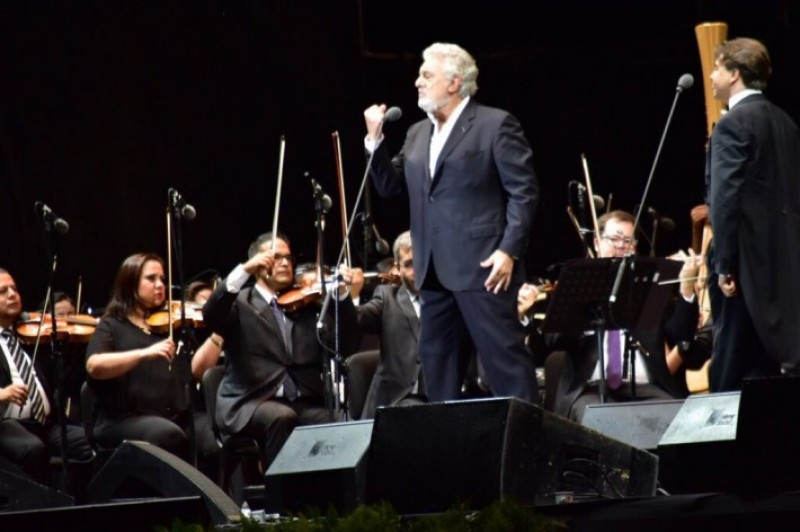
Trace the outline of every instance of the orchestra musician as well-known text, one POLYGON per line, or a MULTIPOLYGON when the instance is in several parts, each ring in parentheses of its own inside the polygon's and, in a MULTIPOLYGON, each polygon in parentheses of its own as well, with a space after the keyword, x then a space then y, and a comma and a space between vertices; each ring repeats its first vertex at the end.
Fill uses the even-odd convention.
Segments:
POLYGON ((418 404, 426 401, 426 391, 418 350, 420 301, 418 292, 414 286, 414 273, 413 254, 410 231, 405 231, 396 238, 393 244, 395 267, 401 280, 399 285, 383 284, 376 286, 371 299, 357 308, 359 328, 380 336, 380 359, 365 400, 362 419, 374 418, 376 407, 403 404, 418 404))
MULTIPOLYGON (((12 276, 7 270, 0 268, 0 349, 0 430, 0 456, 17 465, 38 482, 49 485, 48 463, 51 456, 60 456, 61 434, 55 409, 55 401, 45 372, 40 370, 41 356, 34 361, 21 342, 15 328, 22 311, 22 299, 12 276)), ((93 460, 93 452, 85 435, 82 425, 66 424, 68 461, 75 463, 87 463, 93 460)))
POLYGON ((422 297, 420 351, 430 399, 435 401, 459 399, 471 349, 464 347, 473 342, 495 395, 516 397, 534 403, 538 400, 535 371, 524 345, 524 331, 516 315, 516 293, 525 276, 523 257, 526 251, 539 195, 531 148, 517 119, 506 111, 481 105, 472 98, 477 90, 478 69, 472 56, 456 44, 436 43, 426 48, 416 82, 418 105, 429 116, 409 127, 401 153, 391 157, 381 134, 386 105, 373 105, 364 111, 367 133, 364 146, 373 156, 371 170, 374 185, 382 197, 408 193, 415 266, 415 283, 422 297))
MULTIPOLYGON (((312 301, 289 314, 278 306, 278 295, 282 290, 294 288, 294 260, 288 239, 278 231, 276 238, 271 232, 260 235, 250 246, 247 261, 236 266, 214 292, 202 310, 206 326, 225 339, 225 371, 217 396, 216 422, 223 433, 253 436, 261 446, 264 471, 271 464, 295 426, 334 421, 341 414, 326 407, 325 384, 322 376, 325 360, 325 349, 317 340, 317 316, 320 300, 312 301), (255 279, 253 286, 245 286, 251 277, 255 279)), ((357 338, 355 307, 344 284, 338 288, 340 350, 345 356, 353 352, 357 338)), ((322 340, 329 349, 335 345, 334 304, 331 300, 321 331, 322 340)), ((343 267, 342 274, 346 284, 351 281, 349 269, 343 267)))
MULTIPOLYGON (((150 313, 164 308, 167 299, 164 261, 154 253, 137 253, 126 258, 118 270, 108 305, 86 350, 86 366, 88 381, 95 399, 95 419, 93 435, 98 445, 105 448, 114 448, 126 439, 146 441, 191 462, 189 432, 192 413, 183 372, 176 364, 176 343, 168 332, 147 319, 150 313)), ((210 471, 212 466, 205 467, 205 459, 211 460, 218 448, 209 424, 196 424, 195 431, 199 467, 204 471, 210 471)))
POLYGON ((795 374, 800 367, 797 333, 800 328, 800 285, 796 282, 800 260, 800 225, 796 221, 800 213, 800 135, 796 124, 789 115, 768 100, 764 94, 771 71, 771 61, 766 47, 756 39, 738 38, 722 43, 715 51, 714 71, 710 75, 714 97, 728 105, 729 109, 716 125, 711 135, 706 173, 710 219, 713 232, 709 264, 716 277, 709 280, 714 330, 713 354, 709 377, 712 392, 739 390, 745 378, 778 375, 784 370, 795 374))
MULTIPOLYGON (((694 337, 698 313, 694 284, 701 260, 692 252, 684 261, 680 274, 680 294, 674 300, 672 308, 665 311, 661 327, 658 331, 639 330, 630 331, 630 339, 635 342, 635 375, 630 375, 630 363, 621 366, 621 379, 614 381, 610 372, 606 370, 607 402, 622 402, 634 400, 630 379, 635 379, 635 400, 663 400, 684 397, 688 394, 684 383, 671 375, 666 363, 665 345, 673 346, 682 341, 691 341, 694 337)), ((564 357, 561 367, 545 375, 545 382, 557 378, 557 384, 552 388, 548 383, 548 389, 555 389, 555 396, 551 402, 554 413, 581 422, 586 406, 599 402, 600 361, 595 333, 591 332, 580 335, 547 335, 546 341, 549 351, 565 351, 564 355, 549 354, 564 357)), ((634 232, 635 217, 626 211, 614 210, 598 218, 599 237, 594 238, 596 256, 600 258, 622 257, 634 251, 636 247, 634 232)), ((606 360, 610 361, 612 356, 622 356, 627 347, 622 339, 616 354, 612 352, 611 335, 621 331, 607 330, 604 341, 606 360)))

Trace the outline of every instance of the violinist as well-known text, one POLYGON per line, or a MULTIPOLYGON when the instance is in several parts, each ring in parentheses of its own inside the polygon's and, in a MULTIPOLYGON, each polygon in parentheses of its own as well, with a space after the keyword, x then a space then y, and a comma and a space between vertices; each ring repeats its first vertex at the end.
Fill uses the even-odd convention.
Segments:
MULTIPOLYGON (((49 485, 48 461, 51 455, 60 455, 61 433, 54 410, 55 402, 45 373, 40 370, 40 358, 33 362, 16 333, 15 326, 22 312, 22 299, 12 276, 7 270, 0 268, 0 375, 0 456, 16 464, 37 481, 49 485)), ((70 462, 89 463, 93 457, 92 450, 86 438, 82 426, 68 424, 66 428, 68 457, 70 462)))
POLYGON ((190 462, 188 435, 189 411, 181 373, 175 365, 176 344, 168 334, 158 332, 149 325, 147 319, 148 313, 163 307, 167 298, 164 261, 158 255, 150 253, 137 253, 126 258, 118 270, 109 302, 86 351, 86 369, 89 377, 88 382, 94 394, 96 417, 93 436, 101 447, 116 447, 125 439, 148 441, 190 462))
MULTIPOLYGON (((317 339, 317 324, 321 298, 287 313, 278 304, 278 294, 294 285, 294 258, 288 239, 278 231, 276 239, 271 232, 260 235, 250 246, 247 261, 236 266, 214 292, 202 310, 206 326, 225 339, 225 372, 217 395, 216 423, 225 434, 244 434, 254 437, 261 447, 264 471, 268 467, 296 426, 332 421, 330 410, 326 408, 322 372, 326 358, 324 348, 317 339), (252 286, 244 286, 252 278, 256 281, 252 286)), ((344 284, 337 293, 339 298, 340 352, 346 355, 352 353, 357 336, 355 309, 344 284)), ((320 331, 322 342, 329 348, 335 345, 335 331, 333 326, 334 304, 332 300, 320 331)), ((350 282, 350 272, 346 268, 343 272, 345 282, 350 282)))
MULTIPOLYGON (((76 308, 74 299, 65 292, 56 291, 52 296, 52 302, 55 307, 55 314, 58 322, 57 326, 60 331, 62 328, 68 332, 72 329, 79 329, 80 333, 76 335, 68 335, 68 341, 62 347, 62 355, 64 376, 63 377, 66 394, 65 412, 68 418, 74 423, 78 424, 82 423, 80 395, 80 390, 86 379, 84 357, 86 345, 93 332, 94 328, 89 324, 93 322, 90 316, 82 317, 77 321, 83 324, 86 317, 86 325, 77 325, 73 327, 68 321, 61 325, 61 319, 65 320, 76 315, 76 308)), ((49 343, 39 352, 47 375, 55 375, 51 349, 49 343)), ((40 302, 38 315, 45 317, 45 322, 49 323, 51 313, 44 300, 40 302)), ((36 324, 27 328, 29 333, 37 330, 36 324)))
MULTIPOLYGON (((680 293, 675 297, 671 308, 665 310, 659 330, 605 331, 605 366, 607 402, 622 402, 634 400, 665 400, 685 397, 688 392, 684 381, 673 377, 667 367, 665 345, 673 346, 694 338, 698 314, 697 299, 694 292, 694 283, 700 262, 693 252, 685 259, 680 274, 680 293), (625 355, 626 351, 636 358, 633 365, 625 355), (630 383, 635 380, 635 397, 630 383)), ((555 397, 547 401, 555 413, 581 423, 586 405, 599 402, 598 380, 601 374, 595 334, 591 331, 580 335, 548 335, 545 339, 549 351, 566 351, 561 368, 545 365, 550 371, 544 375, 548 390, 555 390, 555 397)), ((599 237, 594 238, 596 254, 598 258, 622 257, 636 250, 634 231, 635 217, 628 212, 615 210, 601 216, 598 220, 599 237)))
POLYGON ((362 418, 373 418, 377 407, 426 402, 427 393, 422 372, 418 346, 420 327, 420 307, 419 294, 414 285, 414 266, 410 231, 405 231, 396 238, 393 244, 394 264, 401 281, 399 285, 384 284, 376 286, 371 299, 357 308, 359 329, 379 335, 380 341, 380 359, 365 401, 362 418))
MULTIPOLYGON (((76 312, 75 302, 71 296, 64 292, 54 292, 52 298, 53 303, 55 306, 55 313, 57 318, 66 318, 75 314, 76 312)), ((48 313, 48 309, 45 309, 45 303, 43 300, 39 307, 40 311, 44 313, 48 313)))

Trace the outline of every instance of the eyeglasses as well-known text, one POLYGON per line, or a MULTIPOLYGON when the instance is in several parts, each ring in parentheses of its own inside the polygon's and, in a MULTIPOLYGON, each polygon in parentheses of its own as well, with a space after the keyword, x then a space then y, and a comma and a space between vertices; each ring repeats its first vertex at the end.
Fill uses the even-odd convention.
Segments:
POLYGON ((289 263, 293 263, 293 259, 294 259, 293 255, 289 254, 281 254, 275 253, 274 258, 275 262, 278 263, 284 260, 285 260, 289 263))
POLYGON ((634 241, 632 237, 625 237, 617 236, 603 235, 601 238, 606 240, 616 247, 629 247, 633 245, 634 241))

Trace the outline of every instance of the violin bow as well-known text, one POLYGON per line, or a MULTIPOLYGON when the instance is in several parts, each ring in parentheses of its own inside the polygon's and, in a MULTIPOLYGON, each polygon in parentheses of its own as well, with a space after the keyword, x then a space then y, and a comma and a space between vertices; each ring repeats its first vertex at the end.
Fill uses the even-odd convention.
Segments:
MULTIPOLYGON (((171 228, 171 212, 170 201, 168 201, 166 212, 167 246, 167 274, 168 278, 167 291, 167 309, 168 331, 169 337, 174 340, 173 320, 172 319, 172 251, 171 228)), ((168 369, 170 372, 172 368, 172 364, 170 360, 168 363, 168 369)))
POLYGON ((593 198, 594 196, 592 185, 589 172, 587 159, 585 154, 581 154, 581 158, 586 184, 587 192, 589 200, 590 212, 591 212, 595 239, 599 239, 600 237, 598 226, 597 216, 593 198))
POLYGON ((80 314, 80 307, 82 295, 82 276, 79 275, 78 278, 77 286, 76 303, 76 314, 80 314))
POLYGON ((347 216, 343 169, 341 153, 340 137, 338 131, 334 131, 332 135, 335 163, 336 163, 337 179, 340 203, 341 219, 342 233, 345 240, 344 244, 345 248, 345 260, 348 267, 352 266, 352 260, 347 229, 349 225, 347 216))
POLYGON ((279 164, 277 182, 277 187, 272 228, 272 240, 271 247, 274 254, 276 248, 276 244, 280 203, 283 175, 285 148, 285 136, 281 135, 280 139, 279 160, 279 164))

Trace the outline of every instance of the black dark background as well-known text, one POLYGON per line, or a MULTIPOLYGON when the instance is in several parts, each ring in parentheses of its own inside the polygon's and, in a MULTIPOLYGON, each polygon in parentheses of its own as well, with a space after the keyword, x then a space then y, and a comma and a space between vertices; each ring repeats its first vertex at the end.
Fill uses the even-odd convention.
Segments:
MULTIPOLYGON (((328 264, 334 261, 342 240, 332 134, 340 132, 348 217, 351 213, 364 170, 362 110, 376 102, 402 107, 403 119, 386 127, 387 143, 398 149, 408 125, 425 116, 416 106, 414 83, 422 49, 433 41, 457 41, 476 57, 480 69, 478 101, 510 110, 519 118, 533 147, 542 198, 526 261, 532 274, 544 275, 546 266, 581 255, 580 241, 566 214, 568 181, 584 180, 580 156, 587 156, 595 194, 613 194, 613 206, 630 210, 640 202, 681 74, 693 73, 696 85, 680 97, 646 202, 676 220, 675 231, 659 236, 657 252, 666 255, 691 244, 689 209, 702 201, 706 128, 702 73, 694 27, 700 22, 723 21, 729 23, 729 37, 748 36, 763 40, 772 54, 774 73, 766 95, 800 119, 800 100, 794 83, 800 63, 798 7, 788 0, 599 2, 378 0, 4 1, 0 2, 0 265, 13 272, 29 310, 44 296, 48 278, 47 252, 33 203, 44 201, 71 224, 69 234, 54 241, 58 259, 55 288, 74 293, 81 277, 84 304, 105 306, 116 269, 127 255, 139 251, 167 252, 167 189, 175 186, 198 211, 195 221, 181 223, 186 279, 210 267, 223 275, 246 256, 247 246, 257 235, 272 228, 281 135, 286 141, 279 228, 289 233, 300 260, 314 260, 316 234, 309 171, 334 199, 324 247, 328 264)), ((390 241, 408 226, 407 201, 373 197, 373 215, 382 234, 390 241)), ((361 224, 354 223, 354 263, 360 264, 361 224)), ((642 228, 649 234, 650 218, 642 217, 642 228)))

